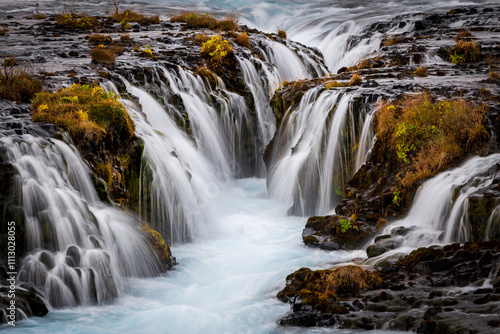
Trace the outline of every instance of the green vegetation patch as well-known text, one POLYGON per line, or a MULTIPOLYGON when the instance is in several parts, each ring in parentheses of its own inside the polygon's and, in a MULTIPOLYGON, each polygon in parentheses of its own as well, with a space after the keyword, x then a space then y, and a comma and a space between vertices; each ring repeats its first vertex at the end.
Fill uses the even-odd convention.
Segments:
POLYGON ((224 61, 228 57, 234 56, 234 51, 229 42, 230 41, 223 39, 220 35, 215 35, 202 44, 201 51, 201 55, 206 58, 207 58, 211 61, 216 63, 220 63, 224 61))
POLYGON ((113 93, 109 92, 104 92, 102 88, 98 86, 84 85, 75 84, 55 93, 45 92, 37 94, 32 103, 33 112, 32 117, 35 122, 42 122, 51 123, 68 131, 75 143, 84 143, 88 141, 96 144, 105 138, 109 134, 118 136, 117 140, 130 140, 134 135, 134 124, 127 113, 123 105, 117 100, 117 96, 113 93))
POLYGON ((97 18, 95 17, 83 15, 72 13, 67 13, 63 14, 58 14, 54 15, 56 22, 56 27, 63 28, 71 30, 89 30, 96 26, 98 22, 97 18))
POLYGON ((407 98, 395 104, 382 103, 377 118, 376 126, 377 136, 391 152, 396 153, 399 162, 406 167, 404 176, 401 181, 403 187, 410 187, 419 180, 430 177, 447 168, 456 160, 480 147, 488 140, 489 136, 484 124, 487 106, 476 106, 470 102, 463 99, 451 99, 438 102, 434 102, 429 94, 426 93, 407 98))

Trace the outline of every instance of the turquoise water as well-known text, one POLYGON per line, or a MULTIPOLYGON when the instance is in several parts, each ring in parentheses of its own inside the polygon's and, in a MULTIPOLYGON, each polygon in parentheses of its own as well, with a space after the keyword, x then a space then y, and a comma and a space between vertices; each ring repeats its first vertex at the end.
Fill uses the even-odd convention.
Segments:
MULTIPOLYGON (((126 294, 107 305, 99 306, 70 308, 53 311, 43 318, 33 318, 17 323, 16 328, 8 328, 11 333, 214 333, 298 333, 300 329, 278 327, 276 321, 288 312, 290 306, 277 300, 276 293, 285 285, 285 276, 301 267, 321 267, 365 256, 363 251, 343 252, 327 252, 305 247, 302 242, 301 234, 306 218, 286 216, 287 207, 267 198, 265 179, 243 179, 225 185, 224 191, 216 198, 209 208, 214 220, 208 228, 212 234, 205 240, 200 240, 172 248, 180 264, 165 276, 153 279, 131 279, 126 282, 126 294)), ((319 333, 333 333, 331 329, 319 329, 312 331, 319 333)))

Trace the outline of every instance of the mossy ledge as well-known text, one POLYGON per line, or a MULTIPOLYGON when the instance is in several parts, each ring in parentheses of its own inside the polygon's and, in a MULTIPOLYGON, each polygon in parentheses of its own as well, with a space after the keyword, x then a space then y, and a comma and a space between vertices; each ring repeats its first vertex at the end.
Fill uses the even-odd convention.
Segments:
POLYGON ((33 112, 32 119, 36 122, 42 122, 54 124, 62 130, 68 132, 72 140, 95 173, 95 184, 101 199, 108 201, 108 192, 111 199, 126 207, 135 208, 138 198, 138 182, 143 146, 140 140, 135 136, 133 123, 123 105, 117 100, 118 96, 110 92, 104 92, 100 86, 75 84, 55 92, 45 92, 37 94, 33 100, 32 105, 33 112))

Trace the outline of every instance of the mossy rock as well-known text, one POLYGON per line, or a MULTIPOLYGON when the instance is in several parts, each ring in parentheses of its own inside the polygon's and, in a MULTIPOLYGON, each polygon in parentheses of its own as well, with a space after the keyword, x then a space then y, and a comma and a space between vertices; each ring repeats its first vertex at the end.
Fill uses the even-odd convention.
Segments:
POLYGON ((151 250, 157 256, 162 272, 170 269, 176 264, 175 259, 172 255, 170 248, 165 242, 163 238, 159 232, 153 229, 146 223, 144 223, 141 228, 141 232, 144 238, 151 250))

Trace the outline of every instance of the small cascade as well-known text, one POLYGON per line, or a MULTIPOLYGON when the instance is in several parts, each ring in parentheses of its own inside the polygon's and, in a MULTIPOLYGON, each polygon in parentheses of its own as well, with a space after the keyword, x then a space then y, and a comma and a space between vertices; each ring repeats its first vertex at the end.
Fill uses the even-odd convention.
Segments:
MULTIPOLYGON (((383 234, 397 235, 398 243, 404 246, 406 250, 439 244, 446 244, 496 238, 500 237, 499 230, 491 227, 500 225, 500 217, 498 213, 498 195, 497 186, 500 176, 499 166, 500 162, 500 154, 494 154, 486 157, 473 157, 457 168, 446 171, 425 182, 419 189, 416 195, 411 209, 407 217, 391 224, 382 231, 383 234)), ((383 254, 383 258, 402 251, 397 249, 383 254)))
POLYGON ((269 102, 271 98, 272 91, 271 90, 273 86, 277 87, 280 84, 278 76, 266 69, 265 63, 258 59, 254 59, 258 66, 255 65, 251 60, 238 56, 237 59, 242 70, 245 84, 252 94, 254 102, 255 110, 258 122, 258 135, 263 145, 267 145, 272 138, 276 129, 275 122, 275 118, 270 107, 269 102), (259 73, 255 67, 259 67, 263 70, 259 73), (269 82, 263 82, 266 78, 269 82))
POLYGON ((279 83, 286 81, 293 81, 299 79, 309 79, 319 77, 326 75, 328 71, 318 56, 308 49, 299 46, 298 44, 291 41, 286 41, 286 45, 271 40, 267 38, 259 38, 258 48, 256 48, 263 57, 267 63, 273 64, 276 68, 278 73, 279 83))
POLYGON ((31 282, 43 292, 53 307, 59 307, 103 303, 120 294, 123 290, 122 283, 123 277, 147 277, 159 274, 160 269, 156 264, 156 257, 142 240, 136 228, 140 223, 137 219, 100 202, 90 177, 90 171, 77 152, 76 148, 58 140, 48 140, 27 135, 0 138, 0 144, 6 151, 6 159, 14 166, 18 173, 14 180, 18 201, 24 210, 28 253, 22 261, 18 274, 18 281, 31 282))
POLYGON ((376 109, 374 109, 367 113, 365 119, 359 119, 359 124, 363 124, 360 137, 357 148, 356 158, 354 166, 354 171, 357 171, 365 162, 368 159, 374 144, 376 138, 374 133, 373 126, 373 120, 375 113, 376 109))
POLYGON ((343 185, 355 171, 354 166, 356 160, 364 162, 368 150, 364 147, 364 153, 358 154, 359 160, 353 152, 359 141, 361 128, 365 137, 361 145, 366 146, 365 142, 371 142, 372 138, 368 139, 370 126, 365 126, 371 116, 366 120, 368 101, 361 103, 361 107, 355 107, 353 103, 354 95, 331 90, 327 90, 317 87, 306 92, 297 108, 288 111, 272 144, 273 151, 269 165, 269 171, 268 182, 270 195, 286 203, 293 205, 289 213, 297 215, 308 215, 325 214, 331 210, 340 199, 343 194, 343 185))
POLYGON ((157 101, 149 94, 143 90, 130 85, 125 81, 129 93, 138 98, 143 110, 138 110, 132 102, 125 100, 121 101, 126 107, 136 126, 136 133, 144 142, 143 163, 141 175, 141 189, 140 210, 141 216, 148 218, 153 227, 159 231, 165 239, 172 243, 188 241, 192 238, 198 238, 206 235, 206 226, 207 218, 203 210, 211 199, 219 192, 219 184, 220 180, 215 169, 208 158, 199 151, 194 143, 175 123, 169 115, 157 101))

